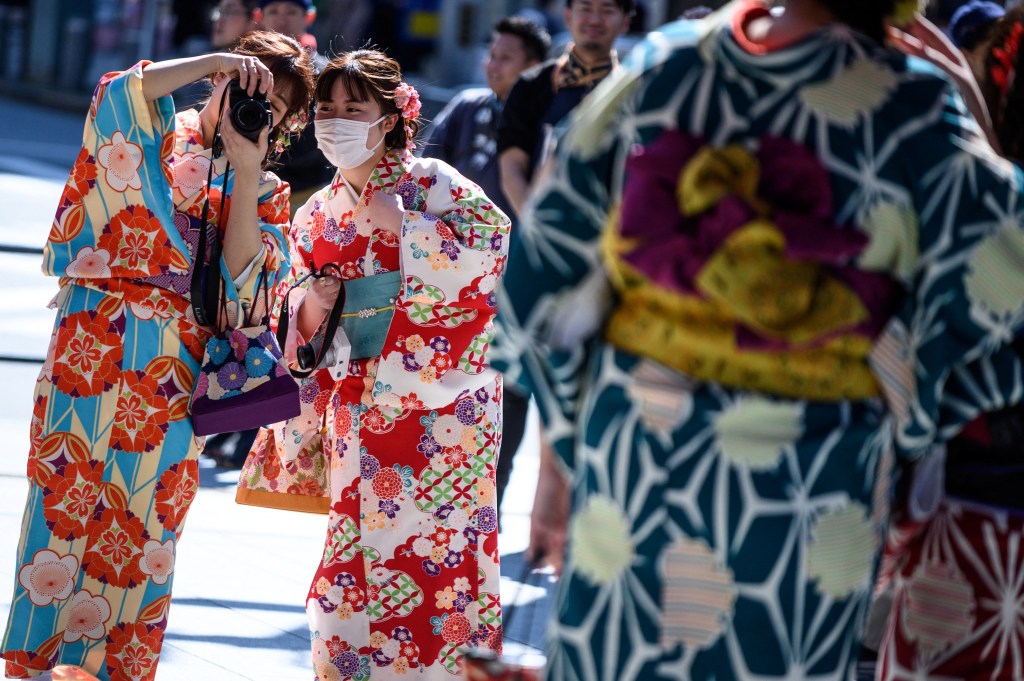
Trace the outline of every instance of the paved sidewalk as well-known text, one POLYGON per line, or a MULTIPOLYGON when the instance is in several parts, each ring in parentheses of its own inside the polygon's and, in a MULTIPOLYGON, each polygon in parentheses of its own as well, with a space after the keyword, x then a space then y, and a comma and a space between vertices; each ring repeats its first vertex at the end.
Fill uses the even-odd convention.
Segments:
MULTIPOLYGON (((321 554, 325 517, 239 506, 233 502, 237 473, 220 472, 204 460, 200 490, 191 510, 176 559, 174 598, 158 676, 159 681, 285 681, 312 680, 304 599, 316 562, 321 554)), ((36 364, 0 361, 0 568, 0 626, 6 623, 15 581, 15 554, 27 484, 24 478, 33 385, 39 368, 36 364)), ((5 273, 0 288, 0 356, 41 357, 45 354, 54 316, 45 306, 56 291, 56 281, 39 274, 39 257, 0 252, 0 267, 5 273)), ((0 244, 42 246, 64 179, 43 161, 32 177, 10 174, 12 163, 0 164, 0 194, 21 198, 5 207, 0 224, 0 244)), ((501 545, 504 575, 520 576, 537 466, 537 442, 528 439, 519 455, 506 500, 501 545)), ((503 595, 518 596, 520 611, 506 637, 507 654, 539 656, 553 583, 544 577, 541 583, 521 587, 503 578, 503 595)))

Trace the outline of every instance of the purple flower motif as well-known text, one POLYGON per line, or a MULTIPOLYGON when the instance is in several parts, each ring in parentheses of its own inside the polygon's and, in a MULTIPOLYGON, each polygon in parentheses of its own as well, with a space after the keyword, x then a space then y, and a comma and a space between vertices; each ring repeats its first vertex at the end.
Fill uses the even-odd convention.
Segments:
POLYGON ((333 603, 325 596, 321 596, 318 600, 318 604, 324 612, 328 614, 333 613, 337 609, 337 605, 333 603))
POLYGON ((356 581, 353 575, 343 572, 336 575, 334 581, 336 586, 347 587, 355 586, 356 581))
POLYGON ((429 576, 434 577, 440 576, 441 572, 440 566, 436 563, 429 559, 425 559, 422 563, 423 569, 425 573, 429 576))
POLYGON ((449 568, 454 568, 461 564, 463 558, 461 553, 450 550, 444 560, 444 564, 449 568))
POLYGON ((490 396, 485 387, 477 390, 474 394, 476 401, 480 404, 486 405, 490 400, 490 396))
POLYGON ((458 612, 465 612, 466 607, 474 600, 467 594, 463 592, 459 592, 454 601, 454 606, 458 612))
POLYGON ((455 409, 455 414, 460 423, 466 426, 473 426, 476 422, 476 408, 473 400, 467 398, 458 402, 455 409))
POLYGON ((380 469, 380 465, 378 459, 371 455, 363 455, 360 459, 360 467, 361 477, 364 479, 372 479, 380 469))
POLYGON ((442 521, 446 520, 447 518, 454 509, 454 504, 448 503, 440 506, 436 509, 433 515, 437 520, 442 521))
POLYGON ((198 375, 196 385, 194 391, 194 400, 207 394, 209 386, 209 376, 204 372, 200 372, 198 375))
POLYGON ((337 243, 341 233, 337 221, 333 218, 327 218, 324 231, 324 238, 330 242, 337 243))
POLYGON ((393 663, 393 659, 388 657, 383 651, 382 649, 377 649, 371 654, 371 658, 378 667, 387 667, 393 663))
POLYGON ((493 532, 497 526, 497 516, 495 508, 491 506, 483 506, 477 512, 477 522, 478 528, 481 532, 488 533, 493 532))
POLYGON ((402 198, 404 210, 412 210, 415 204, 415 200, 417 192, 417 188, 415 183, 410 181, 402 181, 397 188, 397 194, 402 198))
POLYGON ((497 300, 496 295, 493 291, 487 295, 485 300, 487 305, 493 308, 497 307, 497 300))
POLYGON ((430 458, 442 451, 441 445, 430 435, 425 434, 420 436, 420 441, 416 449, 421 452, 425 457, 430 458))
POLYGON ((430 339, 429 345, 435 352, 442 353, 448 353, 451 347, 450 342, 447 338, 440 336, 436 336, 430 339))
POLYGON ((299 394, 301 402, 309 404, 313 403, 320 391, 319 385, 315 379, 312 380, 304 381, 299 390, 299 394))
POLYGON ((277 350, 279 350, 275 335, 268 329, 259 334, 255 340, 255 343, 273 353, 277 350))
POLYGON ((491 236, 490 242, 490 247, 492 251, 500 251, 502 248, 504 240, 504 235, 500 233, 496 233, 491 236))
POLYGON ((392 499, 379 501, 379 510, 389 518, 394 519, 400 509, 399 505, 392 499))
POLYGON ((399 626, 393 629, 391 637, 400 642, 407 642, 412 640, 412 636, 411 632, 408 628, 399 626))
POLYGON ((422 368, 416 360, 415 354, 411 353, 403 354, 403 365, 406 371, 418 371, 422 368))
POLYGON ((221 386, 228 390, 240 389, 248 377, 243 366, 236 362, 229 362, 222 367, 218 372, 218 380, 221 386))
POLYGON ((234 351, 236 358, 239 362, 244 361, 244 359, 249 347, 249 338, 241 329, 234 329, 229 336, 229 341, 231 346, 234 351))
POLYGON ((463 530, 463 536, 467 539, 468 546, 473 547, 477 546, 479 541, 478 532, 475 528, 468 527, 463 530))
POLYGON ((459 252, 455 241, 451 240, 441 240, 440 251, 448 256, 450 260, 454 261, 458 260, 459 252))
POLYGON ((347 677, 354 676, 359 670, 359 657, 357 653, 350 650, 341 653, 335 657, 332 661, 334 665, 339 671, 343 677, 347 677))
POLYGON ((357 227, 355 222, 350 220, 346 225, 341 235, 341 245, 346 246, 351 245, 354 241, 357 235, 357 227))

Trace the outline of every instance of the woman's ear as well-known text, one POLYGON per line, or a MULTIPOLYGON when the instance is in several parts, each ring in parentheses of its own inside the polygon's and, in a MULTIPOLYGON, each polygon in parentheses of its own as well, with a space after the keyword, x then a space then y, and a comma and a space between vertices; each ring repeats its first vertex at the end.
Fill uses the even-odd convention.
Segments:
POLYGON ((391 132, 395 127, 399 119, 399 114, 389 114, 383 122, 383 126, 385 133, 391 132))

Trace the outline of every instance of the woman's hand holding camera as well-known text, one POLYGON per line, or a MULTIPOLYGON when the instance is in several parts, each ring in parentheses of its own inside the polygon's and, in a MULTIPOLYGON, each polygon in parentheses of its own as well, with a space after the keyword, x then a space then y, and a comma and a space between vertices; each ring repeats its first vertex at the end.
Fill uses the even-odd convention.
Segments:
POLYGON ((251 96, 258 90, 264 94, 269 94, 273 88, 273 75, 269 68, 259 59, 255 57, 228 53, 218 53, 217 57, 219 61, 216 71, 224 74, 229 79, 238 78, 240 86, 251 96))

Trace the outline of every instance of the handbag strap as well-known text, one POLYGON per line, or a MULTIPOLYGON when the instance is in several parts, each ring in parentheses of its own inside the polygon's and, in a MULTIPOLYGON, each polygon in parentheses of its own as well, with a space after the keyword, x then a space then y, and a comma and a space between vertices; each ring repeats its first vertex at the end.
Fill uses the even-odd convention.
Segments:
MULTIPOLYGON (((304 378, 310 376, 319 366, 332 344, 341 319, 346 297, 344 281, 338 276, 341 285, 339 294, 329 314, 324 334, 324 339, 319 349, 313 368, 309 370, 289 369, 295 378, 304 378)), ((289 301, 291 292, 310 278, 318 279, 325 276, 326 267, 318 270, 314 264, 310 273, 302 277, 293 284, 282 298, 282 308, 280 313, 277 334, 278 343, 283 349, 286 344, 290 319, 290 308, 289 301)))
MULTIPOLYGON (((190 292, 192 308, 196 321, 202 326, 212 327, 217 325, 216 313, 221 306, 222 298, 221 292, 222 282, 220 271, 220 262, 222 251, 222 244, 220 238, 215 238, 210 246, 210 255, 207 259, 207 239, 211 184, 213 175, 214 155, 211 155, 206 186, 206 196, 204 200, 196 255, 194 259, 190 292)), ((225 166, 224 176, 225 180, 222 188, 218 215, 223 219, 228 175, 230 168, 230 161, 225 166)))

